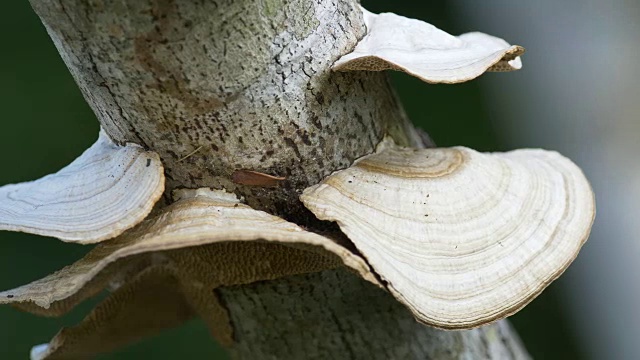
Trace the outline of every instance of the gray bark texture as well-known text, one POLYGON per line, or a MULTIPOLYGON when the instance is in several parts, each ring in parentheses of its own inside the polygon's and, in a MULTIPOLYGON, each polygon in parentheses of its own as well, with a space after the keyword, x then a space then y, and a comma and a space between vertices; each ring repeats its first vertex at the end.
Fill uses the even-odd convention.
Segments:
MULTIPOLYGON (((249 206, 275 214, 319 232, 321 225, 297 200, 302 190, 335 171, 349 166, 355 159, 371 153, 386 134, 404 146, 423 147, 422 137, 407 119, 384 73, 361 72, 333 73, 329 66, 341 56, 349 52, 366 32, 356 0, 30 0, 106 133, 118 143, 134 142, 160 154, 167 177, 167 202, 172 189, 209 187, 236 192, 249 206), (238 170, 253 171, 284 178, 277 186, 250 186, 233 176, 238 170)), ((234 329, 236 344, 230 351, 235 357, 245 359, 293 359, 316 358, 349 359, 520 359, 528 356, 506 321, 470 331, 441 331, 418 324, 392 297, 343 269, 322 272, 216 291, 227 307, 234 329)))
POLYGON ((244 359, 458 359, 528 359, 528 355, 507 321, 502 321, 476 329, 463 331, 443 331, 419 324, 401 304, 377 287, 342 269, 332 270, 240 287, 234 287, 218 290, 218 294, 229 310, 234 328, 235 346, 230 350, 233 358, 244 359))
POLYGON ((189 1, 149 0, 140 1, 32 0, 32 4, 104 129, 117 143, 133 142, 158 152, 166 169, 168 189, 205 187, 224 188, 243 197, 248 205, 300 222, 311 216, 298 201, 299 192, 337 169, 348 167, 354 159, 370 153, 386 133, 391 133, 401 144, 414 145, 419 141, 403 113, 383 73, 337 73, 330 70, 331 63, 350 50, 366 32, 356 1, 265 0, 189 1), (245 186, 232 181, 235 170, 249 170, 287 178, 278 188, 245 186))

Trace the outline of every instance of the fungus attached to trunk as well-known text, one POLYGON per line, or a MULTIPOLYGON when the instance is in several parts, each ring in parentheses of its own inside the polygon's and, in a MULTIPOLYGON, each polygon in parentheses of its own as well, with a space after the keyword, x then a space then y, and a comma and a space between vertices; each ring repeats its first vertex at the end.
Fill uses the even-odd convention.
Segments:
POLYGON ((449 329, 460 329, 478 326, 512 314, 528 303, 564 271, 577 255, 588 236, 595 213, 593 196, 590 186, 579 168, 569 160, 554 152, 539 150, 521 150, 505 153, 480 153, 464 147, 428 149, 408 149, 389 145, 376 154, 360 159, 351 167, 333 174, 320 184, 307 188, 301 198, 304 204, 321 219, 335 221, 353 242, 397 299, 407 305, 419 320, 433 326, 449 329))
POLYGON ((201 189, 177 191, 178 201, 118 238, 100 244, 81 260, 44 278, 18 288, 0 293, 0 304, 11 304, 23 310, 46 316, 59 316, 65 314, 80 302, 109 287, 116 291, 78 326, 64 330, 50 343, 56 346, 36 348, 36 352, 51 355, 58 351, 68 357, 87 356, 116 348, 143 335, 149 335, 165 327, 177 325, 177 319, 149 321, 146 317, 166 318, 164 312, 150 313, 136 310, 141 301, 139 297, 148 298, 150 293, 155 295, 163 288, 157 278, 170 279, 173 284, 169 297, 159 296, 152 309, 188 308, 188 313, 179 318, 182 322, 197 314, 206 320, 214 336, 223 344, 230 344, 231 336, 225 313, 211 292, 218 287, 244 284, 338 267, 344 264, 368 281, 378 284, 365 261, 329 238, 304 230, 296 225, 240 203, 235 195, 220 191, 201 189), (97 343, 100 338, 110 340, 97 343))
POLYGON ((215 338, 244 358, 367 357, 394 358, 431 358, 447 352, 449 358, 524 358, 524 351, 513 334, 489 336, 506 324, 460 333, 438 331, 417 323, 402 302, 419 321, 444 329, 464 329, 479 326, 514 313, 537 295, 569 265, 588 236, 594 213, 593 193, 579 168, 558 153, 536 150, 482 154, 466 148, 433 148, 429 136, 414 129, 398 104, 384 74, 368 72, 392 69, 404 71, 430 83, 455 83, 470 80, 487 71, 519 70, 524 49, 480 32, 453 36, 423 22, 391 14, 371 14, 351 0, 296 1, 273 5, 269 2, 162 2, 152 1, 63 3, 30 0, 104 128, 96 144, 60 172, 33 182, 0 187, 0 230, 24 231, 86 244, 104 240, 79 261, 44 278, 0 294, 0 302, 43 316, 59 316, 105 289, 112 291, 79 325, 61 330, 49 343, 32 348, 33 359, 86 358, 115 349, 196 316, 203 318, 215 338), (111 139, 141 143, 115 145, 111 139), (148 215, 164 191, 164 200, 148 215), (169 180, 166 191, 163 164, 169 180))
POLYGON ((525 52, 521 46, 512 46, 502 39, 478 32, 474 32, 453 36, 425 22, 400 16, 392 13, 374 14, 362 8, 367 29, 367 33, 352 52, 340 58, 333 66, 334 70, 343 71, 359 70, 378 71, 390 69, 403 71, 430 83, 455 83, 467 81, 475 78, 487 71, 510 71, 520 69, 522 65, 519 56, 525 52))
POLYGON ((120 146, 113 143, 105 133, 101 131, 97 142, 70 164, 58 172, 34 181, 4 186, 0 187, 0 230, 18 231, 55 237, 67 242, 92 243, 115 237, 143 220, 149 213, 164 191, 164 171, 158 155, 135 144, 120 146))

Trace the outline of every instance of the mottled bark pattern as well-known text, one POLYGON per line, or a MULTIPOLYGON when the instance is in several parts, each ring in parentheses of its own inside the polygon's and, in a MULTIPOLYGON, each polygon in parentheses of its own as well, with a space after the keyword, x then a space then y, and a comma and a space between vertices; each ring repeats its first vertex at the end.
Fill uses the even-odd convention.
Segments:
POLYGON ((385 133, 392 133, 403 143, 412 144, 415 134, 406 135, 408 122, 401 111, 383 73, 339 73, 330 71, 331 63, 351 50, 366 31, 356 1, 263 0, 172 1, 168 0, 124 1, 56 0, 32 2, 86 98, 109 135, 117 142, 135 142, 159 153, 166 169, 168 190, 178 187, 196 188, 205 186, 230 190, 244 197, 248 205, 300 221, 292 214, 305 213, 296 201, 300 191, 338 169, 349 166, 354 159, 372 152, 385 133), (233 172, 240 169, 256 171, 288 179, 276 188, 239 185, 230 180, 233 172), (301 210, 292 212, 292 206, 301 210))
POLYGON ((466 331, 442 331, 419 324, 404 307, 381 290, 345 270, 329 270, 316 274, 294 277, 246 286, 226 288, 217 292, 230 311, 236 344, 231 350, 232 356, 239 359, 406 359, 525 359, 529 358, 509 324, 504 321, 480 328, 466 331))

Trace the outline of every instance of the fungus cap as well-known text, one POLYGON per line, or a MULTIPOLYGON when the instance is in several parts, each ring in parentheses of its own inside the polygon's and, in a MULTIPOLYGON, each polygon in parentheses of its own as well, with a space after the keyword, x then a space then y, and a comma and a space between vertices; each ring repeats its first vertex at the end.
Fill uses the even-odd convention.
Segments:
MULTIPOLYGON (((105 281, 112 281, 109 276, 100 276, 111 263, 140 254, 220 243, 258 241, 285 244, 308 251, 314 251, 325 257, 333 257, 355 271, 370 282, 377 283, 365 261, 329 238, 305 230, 290 222, 240 203, 234 194, 216 190, 177 190, 178 201, 130 231, 111 241, 100 244, 78 262, 46 277, 12 290, 0 292, 0 304, 32 303, 45 310, 33 310, 44 314, 55 302, 72 301, 65 309, 90 296, 105 287, 105 281), (90 295, 78 296, 81 291, 90 295), (92 281, 101 282, 96 285, 92 281)), ((304 267, 315 268, 317 264, 306 264, 289 262, 290 269, 273 269, 272 274, 252 273, 240 273, 228 272, 232 264, 226 264, 226 268, 219 268, 216 275, 219 279, 217 286, 242 284, 274 278, 281 274, 304 272, 304 267), (303 270, 294 270, 297 266, 303 270)), ((224 258, 224 251, 220 250, 217 255, 224 258)), ((220 263, 211 260, 213 267, 220 263)), ((251 264, 245 264, 244 268, 249 269, 251 264)))
POLYGON ((164 191, 164 169, 157 154, 134 144, 119 146, 113 143, 102 130, 98 140, 78 158, 57 173, 51 174, 34 181, 7 185, 0 187, 0 230, 18 231, 55 237, 67 242, 92 243, 112 238, 137 224, 147 216, 164 191))
POLYGON ((363 15, 368 32, 352 52, 341 57, 333 66, 333 70, 344 71, 360 70, 369 71, 378 71, 390 69, 403 71, 430 83, 458 83, 473 79, 488 71, 510 71, 520 69, 522 65, 519 56, 525 52, 522 46, 512 46, 502 39, 478 32, 467 33, 456 37, 445 32, 428 23, 390 13, 374 14, 362 8, 363 15))
POLYGON ((594 198, 589 184, 579 168, 569 160, 554 152, 539 150, 520 150, 504 153, 480 153, 464 147, 424 149, 389 147, 376 154, 363 158, 347 169, 334 173, 319 184, 306 189, 300 199, 319 219, 335 221, 360 251, 372 268, 387 284, 389 291, 409 308, 419 320, 430 325, 447 329, 471 328, 508 316, 523 307, 564 271, 577 255, 588 236, 595 213, 594 198))

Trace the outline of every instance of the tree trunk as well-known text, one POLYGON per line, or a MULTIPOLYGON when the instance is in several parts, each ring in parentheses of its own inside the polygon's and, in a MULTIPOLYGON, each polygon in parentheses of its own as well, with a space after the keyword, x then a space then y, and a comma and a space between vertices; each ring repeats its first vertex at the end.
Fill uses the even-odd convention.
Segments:
POLYGON ((348 167, 354 159, 372 152, 385 133, 390 133, 401 143, 414 146, 419 140, 400 108, 383 73, 338 73, 330 71, 331 63, 351 50, 366 31, 356 1, 264 0, 182 2, 165 0, 119 1, 64 0, 56 1, 31 0, 33 7, 40 16, 63 58, 106 132, 117 142, 135 142, 159 153, 166 170, 168 189, 205 187, 224 188, 243 196, 248 205, 303 223, 311 216, 298 201, 299 192, 337 169, 348 167), (286 178, 282 186, 275 188, 257 188, 234 183, 232 177, 235 170, 251 170, 286 178))
POLYGON ((467 331, 443 331, 419 324, 403 306, 377 287, 344 270, 328 270, 320 273, 298 276, 246 286, 222 289, 217 292, 229 310, 235 331, 234 336, 235 344, 231 351, 234 358, 245 359, 522 359, 529 358, 517 336, 506 321, 467 331))
MULTIPOLYGON (((30 0, 106 133, 118 143, 133 142, 159 153, 165 167, 168 194, 175 188, 211 187, 235 192, 249 205, 317 230, 321 225, 297 198, 301 191, 336 170, 349 166, 355 159, 371 153, 386 134, 402 145, 423 147, 421 137, 406 118, 384 73, 360 72, 337 73, 330 70, 331 63, 350 51, 366 31, 356 0, 238 0, 196 1, 150 0, 30 0), (278 187, 249 187, 233 175, 240 170, 249 170, 285 178, 278 187)), ((444 332, 420 325, 392 297, 343 270, 325 272, 217 291, 226 303, 234 327, 237 344, 231 351, 239 358, 462 358, 518 358, 527 357, 516 336, 504 322, 472 331, 444 332)))

